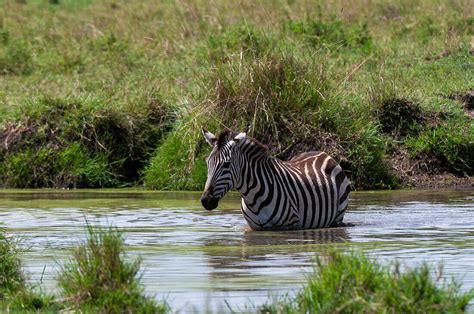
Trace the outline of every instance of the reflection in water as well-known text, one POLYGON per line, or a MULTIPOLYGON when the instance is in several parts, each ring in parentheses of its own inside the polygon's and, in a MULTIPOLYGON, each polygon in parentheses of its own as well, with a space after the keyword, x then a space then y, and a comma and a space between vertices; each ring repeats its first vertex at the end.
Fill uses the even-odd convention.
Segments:
POLYGON ((344 226, 339 228, 314 229, 308 230, 302 230, 281 232, 269 232, 247 231, 243 233, 243 246, 268 245, 288 245, 311 244, 322 244, 343 242, 347 242, 349 238, 348 232, 344 226))
POLYGON ((353 193, 345 219, 352 227, 280 232, 266 232, 246 231, 246 224, 239 210, 240 198, 235 194, 228 195, 217 210, 206 212, 199 204, 200 193, 177 193, 122 191, 37 192, 19 192, 0 191, 0 219, 10 231, 23 237, 23 244, 31 250, 24 254, 24 262, 34 283, 41 282, 49 288, 55 285, 57 264, 62 262, 73 246, 85 239, 84 218, 94 223, 115 225, 125 231, 125 237, 131 256, 142 255, 144 262, 143 282, 148 293, 167 298, 173 308, 186 312, 194 306, 198 309, 210 308, 217 309, 226 301, 235 309, 242 308, 250 302, 256 305, 266 301, 269 293, 285 293, 300 287, 305 280, 305 272, 311 270, 312 259, 315 255, 324 256, 328 246, 346 250, 362 248, 373 257, 386 262, 396 258, 411 267, 427 260, 435 264, 443 261, 446 278, 455 277, 463 283, 464 290, 474 287, 474 270, 471 265, 474 255, 474 199, 472 190, 371 192, 353 193))
MULTIPOLYGON (((268 231, 244 231, 241 237, 230 239, 209 237, 205 239, 203 251, 208 259, 208 264, 212 269, 209 274, 215 278, 236 277, 246 277, 253 267, 258 270, 253 273, 268 273, 285 275, 287 267, 310 267, 312 259, 316 246, 323 246, 333 243, 347 242, 349 238, 346 228, 327 228, 325 229, 289 231, 280 232, 268 231)), ((325 254, 325 250, 320 248, 318 254, 325 254)))

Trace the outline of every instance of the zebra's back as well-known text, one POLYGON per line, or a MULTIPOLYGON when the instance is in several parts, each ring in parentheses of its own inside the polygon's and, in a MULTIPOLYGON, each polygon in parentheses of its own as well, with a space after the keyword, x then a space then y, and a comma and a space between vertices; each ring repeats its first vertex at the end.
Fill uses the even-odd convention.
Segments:
POLYGON ((300 215, 300 228, 323 228, 338 224, 342 221, 347 205, 347 199, 349 192, 349 181, 339 164, 330 156, 326 152, 307 152, 296 156, 286 162, 288 174, 294 182, 293 187, 295 198, 300 215))
POLYGON ((250 227, 254 230, 278 230, 322 228, 336 225, 342 221, 347 205, 347 198, 349 191, 349 181, 336 161, 324 152, 308 152, 297 156, 288 161, 282 161, 273 157, 268 163, 255 168, 254 177, 249 177, 251 187, 246 193, 242 193, 242 203, 241 210, 250 227))

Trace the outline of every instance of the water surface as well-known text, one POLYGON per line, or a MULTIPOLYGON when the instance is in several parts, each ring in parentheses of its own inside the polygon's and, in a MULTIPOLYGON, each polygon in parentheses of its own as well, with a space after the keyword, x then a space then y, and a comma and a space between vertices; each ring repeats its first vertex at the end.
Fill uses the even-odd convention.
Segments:
POLYGON ((455 190, 372 192, 351 193, 349 210, 345 218, 351 227, 285 232, 257 232, 249 231, 239 211, 240 200, 237 194, 229 194, 216 210, 209 212, 200 207, 199 193, 185 192, 148 192, 124 190, 96 191, 0 191, 0 218, 11 233, 19 235, 23 238, 22 245, 30 249, 23 256, 24 263, 30 275, 30 282, 43 284, 49 289, 55 289, 55 275, 73 247, 83 242, 85 238, 84 220, 94 223, 114 225, 124 230, 130 256, 143 256, 143 282, 148 292, 160 300, 166 298, 173 308, 181 312, 214 310, 221 312, 228 311, 228 306, 235 310, 264 303, 271 296, 292 293, 305 282, 305 273, 311 271, 311 260, 316 255, 324 255, 329 246, 345 251, 357 248, 384 262, 398 260, 408 267, 419 265, 423 261, 444 265, 443 278, 454 277, 463 284, 463 291, 474 287, 474 189, 455 190))

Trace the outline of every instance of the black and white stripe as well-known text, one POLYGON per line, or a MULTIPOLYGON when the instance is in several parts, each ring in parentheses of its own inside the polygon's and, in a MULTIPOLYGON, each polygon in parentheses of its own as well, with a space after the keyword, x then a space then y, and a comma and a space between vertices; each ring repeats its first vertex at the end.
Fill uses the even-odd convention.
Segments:
POLYGON ((204 136, 213 149, 207 160, 208 166, 208 176, 204 193, 201 199, 203 206, 210 210, 217 207, 218 201, 232 188, 236 188, 242 196, 241 210, 250 227, 254 230, 281 229, 301 229, 322 228, 336 225, 342 221, 348 204, 349 182, 342 169, 333 158, 323 152, 309 152, 296 156, 287 162, 270 156, 266 147, 255 140, 247 137, 245 133, 240 133, 236 135, 229 131, 224 132, 216 138, 213 134, 203 130, 204 136))

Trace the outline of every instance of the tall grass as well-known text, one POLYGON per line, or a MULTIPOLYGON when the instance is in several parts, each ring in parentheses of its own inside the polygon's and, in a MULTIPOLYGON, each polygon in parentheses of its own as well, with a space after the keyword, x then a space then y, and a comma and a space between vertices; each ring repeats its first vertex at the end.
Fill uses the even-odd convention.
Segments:
POLYGON ((143 287, 140 283, 139 271, 141 263, 140 259, 130 260, 125 253, 123 234, 113 227, 104 227, 94 226, 87 224, 88 237, 86 243, 76 248, 69 262, 64 265, 62 270, 58 277, 58 284, 68 304, 72 304, 73 308, 84 309, 88 311, 107 313, 165 313, 167 308, 164 304, 158 304, 151 298, 144 295, 143 287))
POLYGON ((417 268, 402 271, 398 262, 389 266, 382 265, 360 253, 341 254, 333 250, 329 253, 327 261, 321 258, 316 259, 314 272, 309 275, 305 287, 293 298, 289 298, 264 305, 260 310, 261 313, 457 313, 464 312, 470 300, 474 299, 474 290, 464 293, 460 291, 460 286, 454 280, 449 283, 440 281, 442 268, 438 269, 437 274, 426 263, 417 268), (435 275, 439 276, 433 279, 435 275))

